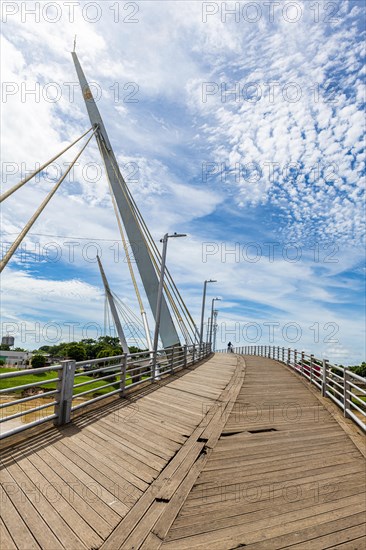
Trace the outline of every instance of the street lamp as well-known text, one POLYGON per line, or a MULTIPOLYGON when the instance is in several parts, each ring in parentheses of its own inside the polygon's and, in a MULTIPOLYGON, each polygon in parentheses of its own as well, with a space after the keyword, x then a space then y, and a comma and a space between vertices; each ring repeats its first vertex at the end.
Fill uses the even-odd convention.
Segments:
POLYGON ((171 235, 167 233, 160 241, 163 245, 160 276, 158 290, 156 311, 155 320, 155 328, 153 348, 154 357, 153 358, 152 375, 152 379, 155 380, 155 375, 157 359, 157 352, 159 335, 162 301, 164 280, 167 248, 168 239, 171 238, 182 237, 186 237, 186 234, 181 234, 175 233, 171 235))
POLYGON ((211 316, 210 328, 210 332, 209 341, 211 345, 212 343, 212 335, 213 323, 214 307, 214 303, 215 301, 219 301, 222 299, 217 297, 212 299, 211 316))
POLYGON ((218 310, 214 310, 214 317, 213 334, 213 349, 214 353, 216 349, 216 343, 217 329, 218 327, 217 322, 218 310))
POLYGON ((203 336, 204 316, 205 303, 206 295, 206 288, 208 283, 218 282, 215 280, 209 279, 211 280, 206 280, 204 281, 203 294, 202 304, 201 317, 200 336, 200 342, 199 340, 200 348, 201 349, 203 341, 203 336))

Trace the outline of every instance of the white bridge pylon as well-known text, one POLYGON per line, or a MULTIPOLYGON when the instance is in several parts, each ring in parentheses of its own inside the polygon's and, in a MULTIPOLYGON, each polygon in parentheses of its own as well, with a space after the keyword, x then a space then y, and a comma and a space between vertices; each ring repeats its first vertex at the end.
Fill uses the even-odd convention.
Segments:
MULTIPOLYGON (((35 213, 26 224, 0 262, 0 272, 5 268, 32 227, 55 194, 93 137, 95 137, 104 163, 114 208, 124 248, 128 252, 127 238, 154 319, 157 311, 158 290, 161 267, 161 254, 121 173, 102 119, 75 51, 72 55, 91 124, 91 128, 50 160, 42 165, 39 169, 15 185, 0 197, 0 202, 8 198, 78 142, 90 132, 91 134, 68 168, 51 190, 35 213), (125 229, 127 240, 124 234, 125 229)), ((181 334, 186 344, 192 344, 199 341, 199 336, 195 323, 169 271, 165 266, 165 272, 159 329, 159 335, 164 349, 181 345, 179 334, 181 334)), ((146 313, 133 269, 130 254, 126 252, 130 273, 139 305, 149 351, 152 351, 151 336, 146 313)), ((123 349, 128 345, 122 331, 119 335, 123 349)), ((119 314, 115 311, 115 326, 119 314)), ((101 273, 103 268, 100 263, 101 273)))

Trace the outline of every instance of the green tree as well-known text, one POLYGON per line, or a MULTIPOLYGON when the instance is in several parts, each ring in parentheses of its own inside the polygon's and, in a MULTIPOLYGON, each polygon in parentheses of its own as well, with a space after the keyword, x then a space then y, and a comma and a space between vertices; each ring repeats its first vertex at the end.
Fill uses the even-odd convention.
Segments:
POLYGON ((4 359, 0 359, 0 366, 4 366, 6 364, 4 359))
POLYGON ((86 360, 87 356, 85 348, 83 344, 75 342, 68 344, 65 348, 66 354, 69 359, 73 359, 76 361, 82 361, 86 360))
POLYGON ((116 354, 114 349, 110 347, 108 348, 106 347, 102 349, 97 353, 97 358, 112 357, 118 354, 116 354))
POLYGON ((353 366, 349 369, 351 370, 356 374, 363 377, 366 377, 366 362, 362 362, 360 366, 353 366))
POLYGON ((45 366, 46 362, 46 358, 45 356, 40 354, 37 354, 33 356, 31 360, 31 364, 32 368, 42 368, 45 366))
POLYGON ((5 351, 10 351, 10 346, 5 344, 0 344, 0 350, 5 351))

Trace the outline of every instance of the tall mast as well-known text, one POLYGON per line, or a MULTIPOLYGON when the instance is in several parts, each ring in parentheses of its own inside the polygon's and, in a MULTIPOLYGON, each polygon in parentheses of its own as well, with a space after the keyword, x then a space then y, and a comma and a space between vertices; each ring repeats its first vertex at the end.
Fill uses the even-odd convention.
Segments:
POLYGON ((106 295, 112 315, 117 332, 123 351, 123 353, 129 353, 129 350, 124 333, 117 311, 112 293, 102 265, 99 257, 97 254, 97 259, 101 275, 105 289, 106 295))
MULTIPOLYGON (((76 52, 71 52, 90 120, 92 125, 98 129, 95 135, 114 197, 124 225, 150 306, 154 317, 156 311, 159 281, 149 251, 147 243, 128 195, 127 186, 122 176, 105 128, 104 124, 79 61, 76 52)), ((164 296, 163 297, 161 310, 160 337, 165 348, 179 344, 179 338, 164 296)))

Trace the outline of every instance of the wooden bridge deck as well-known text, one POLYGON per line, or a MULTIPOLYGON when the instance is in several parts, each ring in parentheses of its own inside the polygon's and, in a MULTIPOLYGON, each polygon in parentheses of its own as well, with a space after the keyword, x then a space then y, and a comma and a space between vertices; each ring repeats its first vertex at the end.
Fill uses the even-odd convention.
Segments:
MULTIPOLYGON (((364 524, 365 514, 365 465, 363 455, 318 396, 295 374, 273 360, 224 354, 216 356, 183 376, 130 403, 118 401, 75 419, 72 424, 61 429, 54 428, 3 450, 0 537, 0 550, 25 549, 66 550, 177 549, 227 550, 244 547, 267 550, 284 548, 312 550, 330 548, 364 550, 366 543, 364 524)), ((357 437, 358 428, 351 426, 357 437)))

